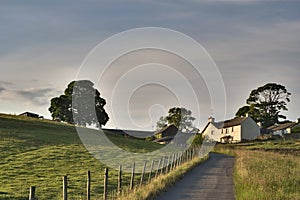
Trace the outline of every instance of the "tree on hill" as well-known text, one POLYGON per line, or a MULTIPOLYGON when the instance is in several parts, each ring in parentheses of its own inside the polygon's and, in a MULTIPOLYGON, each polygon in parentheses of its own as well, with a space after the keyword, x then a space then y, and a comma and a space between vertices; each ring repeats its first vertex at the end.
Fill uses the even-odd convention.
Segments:
POLYGON ((287 107, 287 103, 290 102, 290 98, 291 93, 287 91, 286 87, 279 84, 273 83, 269 83, 256 89, 251 92, 248 99, 245 101, 248 105, 241 108, 237 111, 236 116, 243 116, 248 113, 256 122, 261 122, 263 127, 265 128, 275 124, 279 122, 279 118, 286 119, 286 117, 279 112, 288 110, 287 107))
POLYGON ((174 124, 181 132, 190 133, 195 133, 199 132, 199 128, 198 130, 193 124, 193 122, 195 119, 196 118, 192 117, 192 112, 190 111, 185 108, 174 107, 169 109, 168 114, 166 117, 160 117, 159 121, 157 123, 157 129, 160 129, 168 125, 174 124))
POLYGON ((51 104, 49 110, 51 114, 53 119, 83 126, 89 125, 93 125, 100 126, 105 125, 109 119, 108 115, 105 110, 104 107, 106 103, 105 99, 101 98, 98 90, 93 87, 94 85, 91 81, 87 80, 80 80, 78 81, 73 81, 69 84, 65 90, 63 95, 51 99, 51 104), (92 114, 95 112, 96 116, 92 114))

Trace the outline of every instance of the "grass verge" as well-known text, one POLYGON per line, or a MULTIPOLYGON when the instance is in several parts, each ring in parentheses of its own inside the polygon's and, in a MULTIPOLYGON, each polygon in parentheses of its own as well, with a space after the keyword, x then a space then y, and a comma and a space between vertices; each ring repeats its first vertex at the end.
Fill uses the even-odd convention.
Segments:
POLYGON ((300 159, 298 156, 281 154, 272 152, 255 151, 243 150, 236 150, 236 160, 234 176, 236 193, 237 199, 245 199, 249 200, 254 199, 271 199, 275 200, 288 199, 300 199, 300 194, 299 190, 300 186, 300 159))
POLYGON ((196 166, 201 163, 207 160, 208 156, 207 156, 203 158, 196 158, 189 162, 185 163, 182 165, 178 167, 173 171, 167 174, 159 176, 157 179, 154 179, 149 183, 145 185, 135 188, 134 191, 125 190, 118 198, 120 200, 150 200, 155 199, 156 196, 170 186, 180 179, 188 172, 196 166))
MULTIPOLYGON (((239 145, 233 146, 235 145, 216 145, 215 151, 219 153, 224 153, 236 156, 234 171, 234 179, 236 195, 236 199, 241 200, 261 200, 270 199, 274 200, 289 199, 300 199, 300 194, 299 190, 300 186, 300 157, 292 154, 284 154, 276 152, 272 152, 259 150, 249 150, 249 146, 242 147, 239 145)), ((258 146, 264 145, 264 147, 272 148, 274 146, 270 143, 265 144, 258 144, 258 146)), ((252 144, 253 149, 256 149, 255 144, 252 144)), ((298 148, 293 145, 289 145, 294 148, 298 148)), ((279 145, 274 142, 275 147, 279 145)))

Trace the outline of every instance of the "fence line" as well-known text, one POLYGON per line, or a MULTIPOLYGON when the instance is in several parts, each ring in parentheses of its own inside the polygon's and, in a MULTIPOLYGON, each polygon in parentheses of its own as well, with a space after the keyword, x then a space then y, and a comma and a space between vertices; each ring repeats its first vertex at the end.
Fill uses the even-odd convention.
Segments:
POLYGON ((87 200, 90 200, 90 195, 91 181, 90 171, 88 171, 87 174, 87 200))
MULTIPOLYGON (((134 188, 151 182, 151 180, 156 178, 161 175, 166 174, 171 172, 181 165, 191 160, 196 156, 199 149, 192 148, 185 151, 175 153, 166 157, 167 156, 162 156, 158 161, 156 168, 155 165, 155 159, 151 162, 149 174, 146 176, 147 161, 144 161, 143 167, 141 173, 140 180, 135 180, 136 168, 135 163, 132 164, 132 166, 129 186, 129 190, 133 190, 134 188), (148 180, 146 182, 145 177, 148 177, 148 180)), ((103 196, 103 199, 106 200, 110 199, 114 199, 122 193, 122 189, 123 185, 122 181, 122 165, 119 165, 118 177, 117 182, 117 188, 113 189, 109 189, 108 187, 110 179, 109 178, 109 172, 108 168, 105 168, 104 173, 103 196)), ((86 199, 90 200, 91 196, 91 172, 87 170, 86 195, 86 199)), ((62 200, 68 200, 68 177, 63 175, 63 183, 62 200)), ((31 185, 29 193, 29 200, 36 200, 36 187, 31 185)))
POLYGON ((35 186, 31 186, 30 189, 29 196, 29 200, 35 200, 35 196, 36 188, 35 186))

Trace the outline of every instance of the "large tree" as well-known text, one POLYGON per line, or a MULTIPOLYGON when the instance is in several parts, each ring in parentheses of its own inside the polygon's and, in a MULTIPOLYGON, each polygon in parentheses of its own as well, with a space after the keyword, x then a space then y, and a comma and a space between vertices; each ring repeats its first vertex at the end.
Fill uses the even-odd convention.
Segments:
POLYGON ((243 116, 247 113, 257 122, 261 122, 263 127, 267 127, 279 122, 279 118, 286 119, 286 117, 279 112, 288 110, 287 107, 287 103, 290 102, 290 98, 291 93, 287 91, 286 87, 279 84, 273 83, 269 83, 256 89, 251 92, 249 97, 246 102, 249 105, 240 108, 236 114, 236 116, 243 116))
POLYGON ((157 129, 160 129, 168 125, 174 124, 180 131, 187 133, 195 133, 199 132, 199 128, 198 130, 193 124, 193 122, 195 119, 196 118, 192 117, 192 112, 190 111, 185 108, 174 107, 169 109, 168 114, 166 117, 161 117, 159 121, 157 123, 157 129))
POLYGON ((94 85, 91 81, 87 80, 80 80, 76 81, 69 83, 65 90, 63 95, 51 99, 51 104, 49 110, 51 113, 53 119, 70 123, 84 126, 89 125, 95 125, 99 127, 106 124, 109 119, 108 115, 105 110, 104 107, 106 103, 105 99, 101 98, 98 90, 93 87, 94 85))

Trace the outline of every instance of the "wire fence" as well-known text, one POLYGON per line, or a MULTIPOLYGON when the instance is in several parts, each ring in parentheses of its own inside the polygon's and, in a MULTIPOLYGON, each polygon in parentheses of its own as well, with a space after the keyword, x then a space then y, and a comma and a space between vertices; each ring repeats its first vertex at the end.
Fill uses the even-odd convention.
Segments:
MULTIPOLYGON (((80 191, 75 192, 77 197, 80 199, 84 199, 89 200, 93 197, 93 199, 99 199, 108 200, 115 199, 124 191, 133 190, 137 187, 150 183, 154 179, 160 176, 171 172, 181 165, 191 160, 200 154, 200 148, 189 148, 189 149, 169 155, 170 156, 163 156, 159 159, 154 160, 150 163, 144 162, 143 166, 139 166, 139 169, 143 169, 138 171, 137 168, 136 163, 133 162, 131 168, 131 173, 125 172, 122 169, 123 165, 119 165, 117 173, 112 169, 106 168, 104 169, 102 186, 94 181, 92 176, 99 177, 99 174, 92 174, 91 171, 87 171, 86 176, 86 180, 85 187, 81 188, 80 191), (151 167, 148 170, 147 167, 151 167)), ((74 189, 72 189, 72 176, 70 175, 68 176, 62 176, 62 190, 57 196, 64 200, 73 199, 70 195, 70 191, 71 189, 74 196, 74 189)), ((31 186, 29 190, 29 200, 38 200, 38 191, 36 186, 31 186)))

